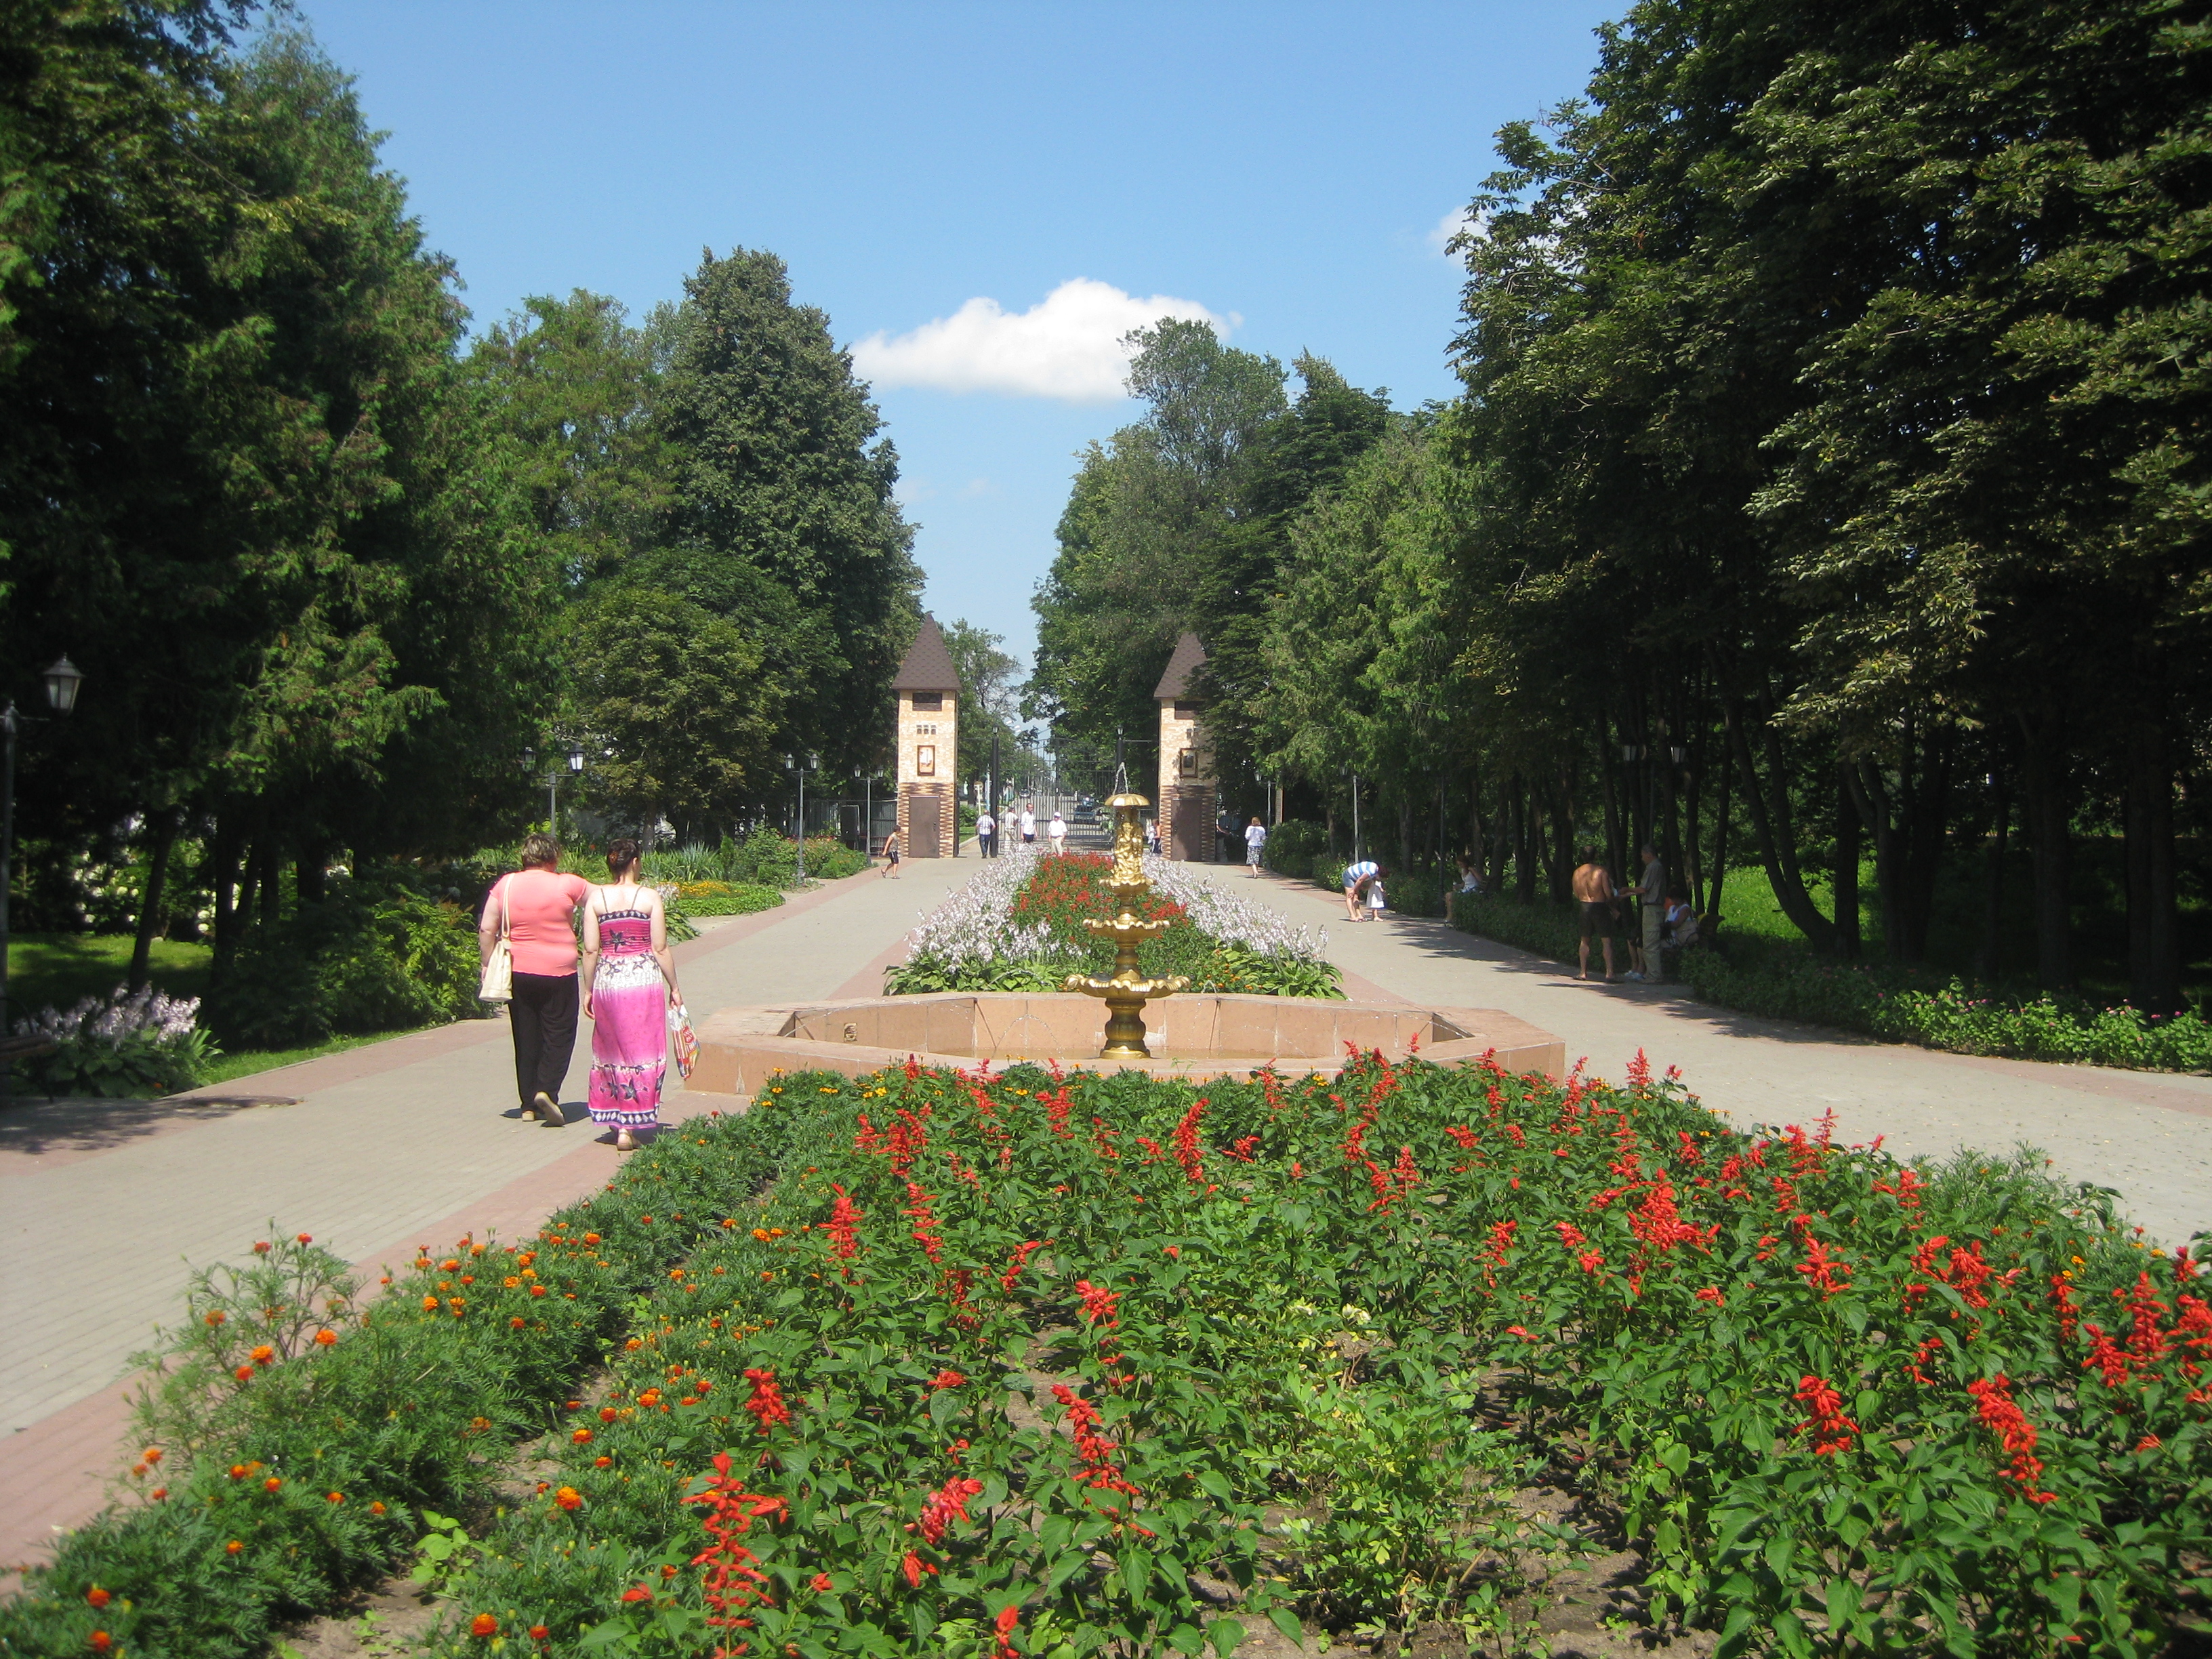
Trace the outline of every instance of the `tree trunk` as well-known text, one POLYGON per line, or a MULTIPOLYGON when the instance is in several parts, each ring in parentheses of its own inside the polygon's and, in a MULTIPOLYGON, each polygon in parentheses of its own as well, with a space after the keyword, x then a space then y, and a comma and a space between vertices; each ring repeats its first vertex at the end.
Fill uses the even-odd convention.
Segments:
POLYGON ((1725 715, 1730 744, 1745 786, 1751 824, 1770 883, 1785 915, 1818 951, 1832 954, 1834 929, 1829 919, 1820 915, 1805 888, 1798 863, 1788 806, 1786 778, 1780 763, 1778 739, 1770 726, 1767 736, 1771 767, 1776 774, 1776 799, 1771 804, 1759 780, 1739 702, 1732 700, 1727 706, 1725 715))
POLYGON ((264 927, 272 927, 282 919, 280 846, 276 830, 265 828, 256 842, 252 878, 259 889, 255 906, 258 920, 264 927))
POLYGON ((241 837, 233 814, 219 813, 216 818, 207 867, 207 878, 214 893, 213 941, 217 972, 234 948, 240 926, 236 890, 241 837))
POLYGON ((1903 960, 1914 963, 1925 961, 1938 875, 1945 852, 1956 742, 1955 733, 1946 728, 1919 743, 1919 765, 1908 800, 1907 819, 1901 827, 1906 855, 1899 908, 1905 938, 1903 960))
POLYGON ((1891 798, 1877 763, 1870 757, 1862 758, 1845 779, 1856 805, 1874 840, 1877 900, 1884 939, 1885 954, 1893 963, 1904 961, 1907 933, 1901 916, 1902 879, 1899 838, 1893 823, 1891 798))
POLYGON ((1400 789, 1397 805, 1398 830, 1398 869, 1409 872, 1413 867, 1413 802, 1409 790, 1400 789))
POLYGON ((304 845, 297 850, 295 866, 295 890, 301 902, 319 902, 326 895, 325 869, 327 855, 320 847, 304 845))
POLYGON ((1978 960, 1978 975, 1984 982, 1995 982, 2002 970, 2002 934, 2005 920, 2004 879, 2011 812, 2008 775, 2001 766, 1991 774, 1994 820, 1985 883, 1982 942, 1978 960))
POLYGON ((2032 841, 2033 860, 2032 908, 2036 932, 2038 981, 2046 990, 2069 990, 2075 984, 2071 953, 2070 884, 2070 793, 2058 720, 2051 716, 2041 726, 2024 714, 2021 719, 2024 738, 2022 772, 2024 819, 2032 841))
POLYGON ((1626 851, 1623 844, 1624 827, 1616 777, 1608 750, 1599 756, 1598 775, 1601 781, 1605 839, 1604 857, 1607 869, 1618 872, 1626 868, 1626 851))
POLYGON ((1685 795, 1684 818, 1686 887, 1692 911, 1701 914, 1705 910, 1705 889, 1701 830, 1701 811, 1700 787, 1703 770, 1701 752, 1692 752, 1685 795))
POLYGON ((1553 867, 1552 896, 1555 903, 1565 904, 1571 899, 1572 874, 1577 864, 1574 845, 1575 807, 1571 771, 1564 769, 1560 775, 1559 803, 1553 829, 1554 859, 1553 867))
POLYGON ((1516 774, 1514 792, 1515 830, 1515 866, 1516 896, 1524 903, 1534 902, 1537 870, 1533 854, 1534 830, 1534 805, 1531 788, 1516 774))
POLYGON ((1734 772, 1724 760, 1718 769, 1716 784, 1715 830, 1707 916, 1717 931, 1722 915, 1722 898, 1728 866, 1731 833, 1731 810, 1730 787, 1734 772))
POLYGON ((149 825, 152 833, 148 873, 141 896, 133 951, 128 974, 128 988, 134 992, 145 988, 149 973, 151 943, 165 921, 164 898, 169 856, 177 834, 179 812, 176 808, 162 811, 149 825))
POLYGON ((2152 720, 2132 723, 2128 734, 2125 827, 2130 1001, 2148 1013, 2167 1014, 2180 1007, 2171 747, 2164 724, 2152 720))
POLYGON ((1835 812, 1836 850, 1832 886, 1834 917, 1839 956, 1856 961, 1862 956, 1859 896, 1862 817, 1850 787, 1850 768, 1846 762, 1838 767, 1835 812))

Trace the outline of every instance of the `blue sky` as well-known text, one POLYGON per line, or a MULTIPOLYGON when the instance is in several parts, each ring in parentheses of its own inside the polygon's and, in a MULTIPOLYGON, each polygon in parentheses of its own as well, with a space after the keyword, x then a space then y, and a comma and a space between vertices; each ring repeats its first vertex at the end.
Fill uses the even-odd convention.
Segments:
POLYGON ((533 294, 586 288, 617 297, 636 315, 675 297, 704 248, 769 247, 787 260, 798 298, 819 306, 877 382, 935 614, 988 625, 1025 656, 1034 635, 1028 597, 1048 567, 1077 451, 1133 418, 1135 406, 1114 395, 1113 336, 1158 308, 1218 318, 1231 343, 1287 360, 1309 349, 1405 407, 1455 391, 1446 362, 1461 273, 1437 252, 1438 229, 1492 167, 1495 129, 1580 92, 1596 58, 1593 27, 1621 8, 1574 0, 1449 5, 562 4, 553 0, 303 0, 299 9, 330 54, 351 72, 432 245, 456 258, 480 325, 533 294))

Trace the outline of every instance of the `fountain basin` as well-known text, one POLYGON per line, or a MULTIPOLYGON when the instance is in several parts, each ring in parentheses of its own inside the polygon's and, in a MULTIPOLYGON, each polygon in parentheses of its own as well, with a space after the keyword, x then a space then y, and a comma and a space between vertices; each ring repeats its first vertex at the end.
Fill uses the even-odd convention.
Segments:
POLYGON ((1560 1039, 1504 1012, 1224 994, 1182 994, 1152 1002, 1145 1009, 1152 1059, 1101 1060, 1106 1012, 1096 998, 1073 994, 948 993, 724 1009, 697 1025, 700 1054, 689 1088, 741 1096, 758 1091, 771 1073, 823 1069, 857 1078, 914 1059, 927 1066, 974 1069, 979 1063, 1057 1062, 1063 1069, 1134 1070, 1163 1079, 1240 1078, 1269 1065, 1285 1076, 1333 1073, 1342 1065, 1348 1045, 1399 1059, 1413 1054, 1442 1066, 1477 1060, 1490 1052, 1508 1072, 1563 1075, 1565 1046, 1560 1039))

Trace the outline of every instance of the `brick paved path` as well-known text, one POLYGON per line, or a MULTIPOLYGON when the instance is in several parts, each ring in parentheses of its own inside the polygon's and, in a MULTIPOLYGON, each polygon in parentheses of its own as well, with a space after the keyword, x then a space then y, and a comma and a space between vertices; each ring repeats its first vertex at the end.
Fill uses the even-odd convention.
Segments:
MULTIPOLYGON (((511 1048, 503 1017, 411 1035, 228 1083, 175 1103, 21 1103, 0 1113, 0 1223, 10 1269, 0 1281, 0 1573, 96 1509, 127 1421, 126 1360, 178 1315, 189 1268, 246 1256, 254 1238, 306 1231, 373 1278, 381 1262, 410 1260, 416 1243, 447 1244, 465 1231, 513 1238, 606 1179, 619 1160, 572 1103, 565 1130, 521 1121, 514 1109, 511 1048)), ((916 919, 979 867, 973 858, 910 862, 897 880, 867 872, 820 888, 758 915, 713 921, 702 938, 676 948, 679 976, 695 1017, 726 1006, 874 992, 916 919)), ((671 1119, 736 1103, 678 1091, 665 1103, 671 1119)), ((580 1103, 590 1059, 586 1021, 564 1094, 580 1103)))

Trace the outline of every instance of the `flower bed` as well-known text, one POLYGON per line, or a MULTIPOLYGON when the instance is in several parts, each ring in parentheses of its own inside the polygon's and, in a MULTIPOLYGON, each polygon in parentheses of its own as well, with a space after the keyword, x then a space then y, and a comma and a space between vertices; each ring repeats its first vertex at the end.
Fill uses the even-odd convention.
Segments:
MULTIPOLYGON (((893 995, 946 991, 1036 992, 1056 990, 1068 975, 1110 973, 1115 946, 1085 930, 1085 918, 1109 918, 1120 909, 1106 884, 1112 860, 1097 854, 1048 854, 1022 847, 986 867, 928 915, 910 937, 908 959, 886 971, 886 991, 893 995)), ((1327 939, 1294 927, 1273 910, 1250 905, 1167 860, 1147 856, 1144 867, 1153 889, 1142 920, 1167 920, 1174 925, 1139 946, 1139 963, 1147 975, 1186 975, 1198 991, 1340 998, 1339 970, 1322 957, 1327 939)))
POLYGON ((1531 1538, 1507 1498, 1538 1476, 1573 1485, 1644 1551, 1650 1613, 1717 1626, 1723 1650, 2151 1654, 2205 1612, 2212 1316, 2192 1261, 2150 1251, 2087 1192, 2065 1193, 2033 1161, 1910 1166, 1802 1131, 1737 1135, 1638 1060, 1626 1088, 1364 1060, 1335 1080, 1190 1087, 1138 1079, 890 1072, 866 1080, 786 1077, 744 1118, 696 1121, 630 1160, 608 1189, 555 1218, 531 1251, 425 1258, 366 1313, 323 1294, 334 1265, 306 1245, 276 1247, 238 1285, 196 1291, 176 1374, 149 1421, 165 1452, 131 1482, 144 1494, 76 1536, 0 1616, 0 1651, 246 1653, 281 1610, 313 1606, 421 1533, 404 1506, 478 1504, 480 1539, 437 1551, 451 1599, 435 1650, 937 1654, 995 1659, 1231 1648, 1255 1619, 1379 1632, 1442 1618, 1479 1634, 1504 1622, 1531 1538), (551 1416, 495 1516, 481 1504, 503 1448, 551 1416), (600 1379, 568 1390, 595 1352, 600 1379))
POLYGON ((50 1095, 157 1096, 191 1087, 201 1081, 210 1061, 221 1052, 209 1033, 197 1026, 199 1000, 171 998, 149 987, 135 993, 119 985, 108 998, 86 997, 66 1010, 51 1007, 14 1024, 15 1036, 48 1038, 58 1045, 52 1054, 17 1063, 25 1083, 50 1095))

